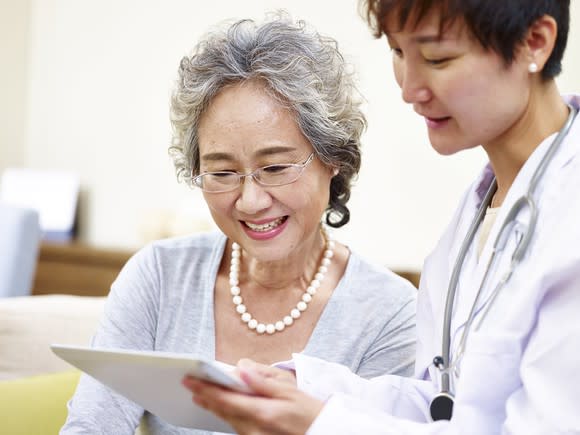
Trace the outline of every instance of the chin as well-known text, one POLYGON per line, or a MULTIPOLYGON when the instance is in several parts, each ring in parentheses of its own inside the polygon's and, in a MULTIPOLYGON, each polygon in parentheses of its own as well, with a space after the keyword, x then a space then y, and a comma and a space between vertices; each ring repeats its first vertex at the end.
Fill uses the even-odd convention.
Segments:
POLYGON ((477 147, 480 144, 469 144, 459 140, 442 140, 439 138, 430 138, 431 146, 437 153, 444 156, 448 156, 453 155, 459 152, 477 147))
POLYGON ((277 247, 260 247, 256 248, 252 247, 246 252, 253 258, 261 262, 273 262, 288 258, 289 253, 282 250, 277 247))
POLYGON ((431 143, 432 147, 439 155, 448 156, 455 154, 460 151, 464 149, 465 148, 460 148, 452 146, 442 146, 435 144, 431 143))

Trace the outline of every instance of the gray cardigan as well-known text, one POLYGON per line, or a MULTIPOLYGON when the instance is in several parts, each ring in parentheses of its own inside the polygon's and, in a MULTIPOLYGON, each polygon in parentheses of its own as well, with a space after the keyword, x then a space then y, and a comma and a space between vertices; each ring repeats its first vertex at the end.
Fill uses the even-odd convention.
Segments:
MULTIPOLYGON (((140 251, 129 260, 112 286, 100 324, 92 342, 93 346, 190 353, 206 359, 215 359, 215 341, 213 299, 216 276, 225 246, 226 238, 221 232, 203 234, 154 242, 140 251)), ((387 373, 411 375, 413 371, 415 351, 415 290, 409 283, 383 267, 371 265, 352 252, 343 276, 328 302, 303 352, 307 354, 345 365, 363 377, 371 377, 387 373)), ((60 434, 132 434, 143 416, 151 434, 200 434, 204 432, 172 426, 150 414, 134 403, 113 392, 84 374, 75 394, 69 403, 69 417, 60 434)))

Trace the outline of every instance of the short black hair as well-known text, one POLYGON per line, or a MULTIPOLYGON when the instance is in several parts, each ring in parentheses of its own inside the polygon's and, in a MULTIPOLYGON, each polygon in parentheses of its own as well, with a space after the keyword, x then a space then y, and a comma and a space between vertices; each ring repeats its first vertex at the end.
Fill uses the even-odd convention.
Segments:
POLYGON ((523 42, 528 30, 536 20, 545 15, 552 16, 558 25, 557 36, 554 48, 542 71, 542 77, 546 79, 555 78, 562 70, 561 63, 568 39, 570 15, 570 0, 362 0, 363 13, 377 38, 385 33, 384 22, 395 13, 401 28, 408 24, 409 20, 413 19, 412 25, 416 25, 434 8, 438 8, 442 15, 441 27, 445 26, 459 18, 464 20, 468 28, 484 48, 492 50, 500 55, 508 65, 513 61, 519 44, 523 42))

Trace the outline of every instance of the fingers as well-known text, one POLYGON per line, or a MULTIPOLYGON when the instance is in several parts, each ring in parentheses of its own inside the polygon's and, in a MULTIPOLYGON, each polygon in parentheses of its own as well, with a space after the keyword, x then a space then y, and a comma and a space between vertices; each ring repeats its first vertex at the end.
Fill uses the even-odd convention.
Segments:
POLYGON ((239 371, 251 371, 256 372, 260 374, 265 377, 271 377, 275 375, 277 369, 263 364, 258 363, 250 359, 245 358, 238 361, 237 367, 239 371))
POLYGON ((240 369, 240 378, 258 395, 273 398, 277 398, 286 397, 288 388, 294 388, 294 386, 285 381, 272 377, 272 373, 270 371, 270 377, 266 376, 261 373, 251 369, 240 369))
POLYGON ((257 363, 249 359, 241 359, 238 363, 237 367, 239 376, 243 372, 245 373, 250 372, 257 373, 266 378, 270 378, 285 382, 296 386, 296 380, 295 373, 292 371, 278 368, 257 363))
POLYGON ((249 395, 228 390, 218 386, 192 378, 184 379, 183 384, 194 393, 193 401, 197 404, 230 423, 238 433, 246 435, 271 434, 296 435, 305 433, 325 404, 284 383, 271 378, 265 378, 256 372, 248 371, 247 376, 251 387, 261 392, 261 395, 249 395))
POLYGON ((181 383, 193 393, 193 401, 197 404, 226 420, 231 422, 234 419, 241 418, 251 414, 255 408, 254 402, 259 399, 255 396, 235 392, 220 387, 213 384, 201 381, 187 376, 181 383))

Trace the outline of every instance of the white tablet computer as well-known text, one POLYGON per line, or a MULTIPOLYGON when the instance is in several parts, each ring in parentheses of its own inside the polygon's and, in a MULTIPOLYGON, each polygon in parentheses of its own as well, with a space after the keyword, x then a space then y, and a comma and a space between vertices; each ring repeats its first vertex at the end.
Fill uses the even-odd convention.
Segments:
POLYGON ((192 394, 180 383, 185 375, 191 375, 245 393, 250 393, 249 388, 232 373, 234 367, 222 363, 197 359, 184 354, 163 352, 94 348, 54 344, 50 347, 56 355, 120 394, 140 405, 150 412, 174 425, 218 432, 236 433, 230 425, 192 402, 192 394))

